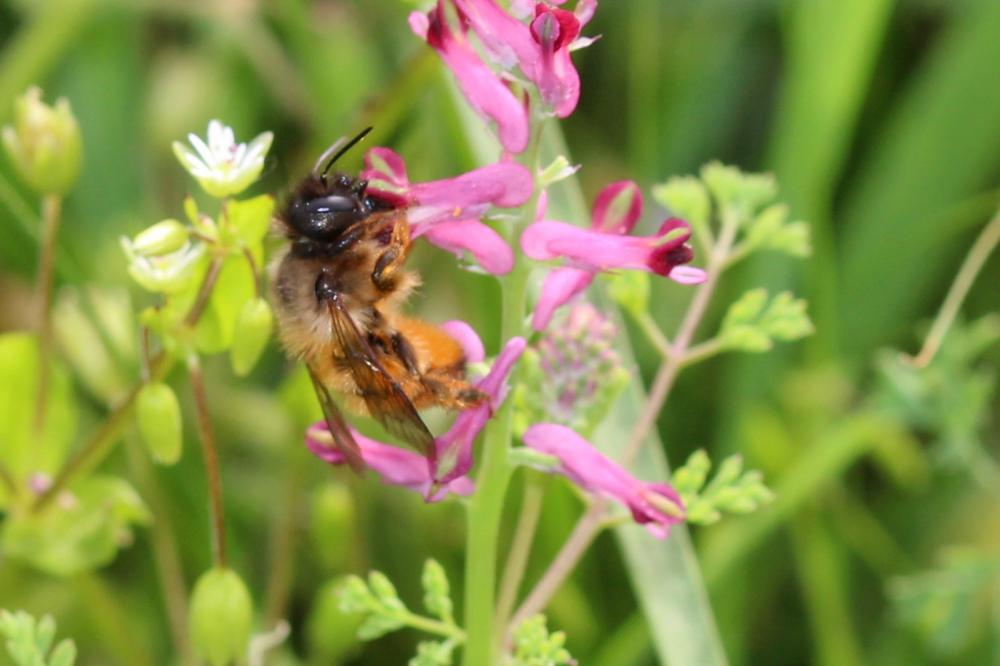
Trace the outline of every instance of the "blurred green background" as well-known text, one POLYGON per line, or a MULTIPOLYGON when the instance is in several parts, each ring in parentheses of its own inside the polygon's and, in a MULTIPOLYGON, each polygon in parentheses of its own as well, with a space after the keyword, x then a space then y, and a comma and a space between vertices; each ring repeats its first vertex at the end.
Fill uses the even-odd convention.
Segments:
MULTIPOLYGON (((574 56, 584 84, 580 107, 562 126, 588 198, 608 181, 631 177, 647 188, 713 159, 775 174, 794 216, 811 222, 815 255, 804 263, 761 254, 725 280, 714 313, 749 287, 791 288, 809 299, 816 335, 764 357, 725 356, 683 375, 658 427, 674 462, 703 445, 716 457, 739 451, 764 472, 780 499, 756 515, 693 531, 723 639, 732 664, 1000 664, 1000 486, 981 470, 997 456, 996 343, 974 353, 974 335, 950 338, 931 387, 908 405, 890 385, 901 376, 889 348, 915 352, 967 249, 1000 203, 1000 6, 996 0, 605 0, 585 32, 602 39, 574 56)), ((373 123, 372 145, 389 145, 406 157, 412 180, 445 177, 476 165, 476 148, 445 70, 405 23, 414 2, 365 1, 8 0, 0 3, 0 123, 10 122, 13 99, 33 83, 70 99, 82 127, 85 154, 82 180, 66 201, 58 274, 64 297, 89 302, 90 289, 129 285, 117 238, 181 211, 181 196, 194 187, 170 152, 170 143, 218 118, 235 127, 241 141, 271 129, 276 138, 259 191, 282 192, 334 138, 373 123)), ((376 567, 390 575, 405 599, 418 599, 420 563, 430 555, 442 561, 459 589, 463 540, 461 507, 450 504, 427 506, 409 493, 332 472, 307 456, 300 429, 316 416, 310 396, 276 346, 248 381, 234 380, 223 358, 209 363, 210 399, 219 432, 232 558, 254 592, 260 630, 287 616, 294 632, 273 663, 331 664, 351 652, 350 627, 332 608, 327 582, 340 573, 376 567)), ((106 465, 133 480, 158 519, 109 565, 93 573, 57 579, 0 558, 0 606, 54 614, 62 634, 76 638, 83 664, 166 664, 174 653, 169 610, 210 560, 203 474, 190 422, 184 461, 173 469, 151 469, 128 443, 106 465)), ((613 538, 603 536, 550 608, 550 623, 568 633, 570 649, 583 665, 625 666, 657 663, 613 538)), ((38 233, 37 205, 3 161, 0 165, 0 330, 28 329, 38 233)), ((490 352, 497 349, 498 291, 491 277, 460 273, 434 249, 422 248, 413 260, 426 278, 414 308, 434 321, 461 315, 482 331, 490 352)), ((537 575, 573 525, 578 502, 553 481, 528 578, 537 575)), ((972 321, 1000 306, 1000 260, 988 261, 963 310, 972 321)), ((372 644, 342 663, 404 664, 417 638, 405 631, 372 644)), ((654 289, 655 314, 669 332, 689 293, 663 280, 654 289)), ((79 439, 91 430, 105 410, 99 390, 80 384, 79 439)), ((635 336, 643 378, 654 370, 655 352, 635 336)), ((171 382, 187 397, 186 380, 177 372, 171 382)), ((137 369, 124 367, 119 381, 131 381, 137 369)), ((152 301, 133 289, 136 307, 152 301)), ((357 168, 359 151, 343 167, 357 168)))

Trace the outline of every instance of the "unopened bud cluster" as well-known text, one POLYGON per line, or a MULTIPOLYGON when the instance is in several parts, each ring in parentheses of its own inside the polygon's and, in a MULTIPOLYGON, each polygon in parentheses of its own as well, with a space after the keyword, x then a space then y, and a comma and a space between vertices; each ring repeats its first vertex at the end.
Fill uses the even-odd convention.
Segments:
POLYGON ((78 177, 82 160, 82 142, 79 127, 66 98, 59 98, 53 107, 42 102, 42 91, 36 87, 32 87, 15 101, 14 126, 4 126, 2 133, 2 142, 10 159, 20 176, 32 189, 41 194, 63 195, 70 189, 78 177))

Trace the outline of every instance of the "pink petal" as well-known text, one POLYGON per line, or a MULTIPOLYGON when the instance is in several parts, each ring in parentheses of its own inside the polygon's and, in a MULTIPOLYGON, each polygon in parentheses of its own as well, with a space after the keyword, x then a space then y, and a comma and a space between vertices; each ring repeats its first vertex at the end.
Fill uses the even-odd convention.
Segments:
POLYGON ((531 426, 522 437, 525 444, 531 448, 559 459, 558 472, 589 492, 618 501, 629 509, 637 523, 644 524, 653 535, 661 538, 666 535, 670 525, 681 521, 684 508, 679 496, 672 488, 664 484, 653 484, 638 480, 619 465, 606 457, 591 444, 568 427, 556 424, 542 423, 531 426))
POLYGON ((627 234, 632 230, 641 216, 643 205, 643 197, 637 184, 629 179, 612 183, 603 188, 596 198, 593 208, 591 228, 609 233, 627 234))
POLYGON ((431 243, 461 258, 465 252, 471 254, 486 271, 494 275, 504 275, 512 270, 514 263, 514 252, 498 233, 488 226, 476 220, 455 220, 426 225, 414 230, 414 236, 422 235, 431 243))
MULTIPOLYGON (((474 484, 466 477, 457 477, 446 484, 437 484, 436 489, 431 493, 433 484, 429 474, 427 460, 421 455, 409 450, 382 443, 367 437, 352 429, 352 433, 361 451, 362 457, 367 467, 378 474, 384 483, 408 488, 424 495, 428 501, 439 501, 449 493, 460 495, 470 495, 474 490, 474 484)), ((346 460, 339 450, 327 442, 329 435, 326 423, 321 421, 310 427, 306 436, 306 444, 313 453, 322 460, 334 465, 344 464, 346 460)))
MULTIPOLYGON (((490 55, 503 67, 509 69, 518 64, 525 73, 532 72, 540 56, 540 52, 530 33, 529 27, 510 14, 492 0, 454 0, 469 26, 476 34, 490 55)), ((530 15, 534 10, 534 3, 532 3, 525 15, 530 15)), ((520 12, 525 8, 517 8, 520 12)))
POLYGON ((533 72, 525 72, 536 84, 543 99, 558 117, 564 118, 571 114, 578 103, 580 92, 580 78, 570 58, 569 46, 579 34, 580 23, 574 14, 565 10, 550 8, 540 3, 536 7, 536 17, 531 24, 531 33, 541 50, 541 55, 533 72))
MULTIPOLYGON (((526 149, 530 131, 527 110, 506 85, 481 59, 464 35, 453 30, 448 24, 443 2, 439 0, 437 6, 428 13, 426 30, 424 35, 429 45, 435 48, 453 74, 466 99, 477 113, 496 122, 499 139, 506 151, 516 154, 526 149)), ((411 25, 420 33, 423 27, 422 22, 411 19, 411 25)))
POLYGON ((668 274, 669 278, 680 284, 699 284, 703 282, 707 279, 707 274, 703 269, 687 266, 675 266, 668 274))
POLYGON ((506 380, 527 345, 523 338, 515 337, 508 342, 498 356, 488 374, 475 385, 480 389, 490 395, 490 400, 485 404, 462 412, 456 419, 450 430, 436 440, 437 454, 437 466, 433 473, 434 478, 441 484, 445 484, 466 474, 472 466, 473 443, 479 433, 505 399, 507 391, 506 380))
POLYGON ((580 24, 581 28, 587 24, 591 20, 597 9, 597 0, 579 0, 574 8, 574 12, 580 24))
POLYGON ((410 189, 411 196, 420 206, 432 206, 445 205, 460 209, 464 207, 488 203, 501 207, 515 207, 527 202, 533 191, 534 184, 531 172, 525 166, 509 161, 501 161, 460 175, 453 178, 428 182, 414 185, 410 189))
POLYGON ((623 236, 599 232, 556 221, 543 221, 530 224, 521 236, 521 246, 526 255, 537 260, 549 260, 564 257, 574 266, 594 271, 621 268, 650 271, 647 263, 653 249, 653 240, 646 237, 623 236))
POLYGON ((479 363, 485 359, 485 352, 483 344, 480 338, 473 328, 466 322, 459 320, 450 320, 441 324, 440 328, 451 337, 456 340, 462 348, 464 353, 466 362, 471 363, 479 363))
POLYGON ((554 269, 547 274, 542 285, 540 297, 533 314, 532 327, 537 331, 541 331, 547 327, 555 310, 570 301, 573 297, 587 289, 593 280, 594 274, 588 271, 570 267, 554 269))

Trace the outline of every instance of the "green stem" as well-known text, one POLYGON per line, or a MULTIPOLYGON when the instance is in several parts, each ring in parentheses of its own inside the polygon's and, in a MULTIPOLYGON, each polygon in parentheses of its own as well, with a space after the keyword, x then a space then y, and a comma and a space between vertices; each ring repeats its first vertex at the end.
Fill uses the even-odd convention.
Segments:
POLYGON ((37 283, 37 318, 39 329, 39 350, 34 419, 34 428, 36 433, 42 433, 47 409, 52 351, 52 335, 51 312, 54 277, 55 256, 61 212, 61 196, 50 194, 42 198, 42 217, 43 229, 37 283))
POLYGON ((209 490, 209 504, 212 532, 213 563, 216 567, 223 568, 227 567, 227 557, 224 508, 222 497, 221 476, 219 467, 215 433, 209 412, 205 382, 197 354, 192 354, 188 359, 187 366, 195 404, 199 436, 202 447, 202 452, 209 490))
POLYGON ((1000 241, 1000 213, 997 213, 983 230, 974 243, 960 269, 945 299, 920 352, 912 360, 912 364, 917 367, 925 367, 933 359, 952 324, 967 294, 987 259, 1000 241))
POLYGON ((635 319, 639 327, 643 332, 649 341, 656 349, 663 360, 669 358, 672 352, 671 346, 669 341, 652 316, 647 310, 638 315, 635 319))
POLYGON ((429 633, 439 635, 461 642, 465 640, 466 634, 457 626, 423 616, 410 612, 405 612, 400 618, 410 627, 429 633))
MULTIPOLYGON (((497 548, 504 499, 512 470, 508 457, 512 436, 512 402, 507 399, 494 417, 484 437, 482 466, 477 479, 477 491, 469 503, 465 576, 465 625, 468 637, 463 659, 464 666, 481 666, 497 663, 500 633, 496 631, 495 612, 497 548)), ((505 341, 525 333, 525 320, 530 266, 521 254, 517 252, 514 269, 503 281, 502 296, 501 339, 505 341)), ((536 190, 521 210, 520 222, 511 229, 507 240, 514 247, 524 228, 533 221, 540 192, 536 190)), ((523 162, 534 175, 538 162, 541 128, 537 123, 533 128, 532 141, 524 155, 523 162)))

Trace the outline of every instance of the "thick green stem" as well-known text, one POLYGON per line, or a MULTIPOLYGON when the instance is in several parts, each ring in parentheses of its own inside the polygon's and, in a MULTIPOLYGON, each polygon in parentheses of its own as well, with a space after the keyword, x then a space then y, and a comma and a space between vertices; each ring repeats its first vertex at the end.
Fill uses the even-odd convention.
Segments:
MULTIPOLYGON (((484 666, 494 664, 499 649, 494 630, 495 606, 495 590, 498 538, 504 498, 511 473, 508 456, 512 433, 512 402, 507 400, 495 416, 484 438, 482 467, 477 480, 477 491, 469 504, 465 580, 465 624, 468 638, 463 663, 467 666, 484 666)), ((524 326, 527 281, 529 269, 520 258, 514 270, 504 282, 503 295, 502 337, 505 341, 521 333, 524 326)))

